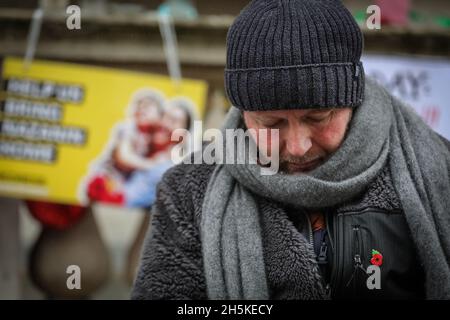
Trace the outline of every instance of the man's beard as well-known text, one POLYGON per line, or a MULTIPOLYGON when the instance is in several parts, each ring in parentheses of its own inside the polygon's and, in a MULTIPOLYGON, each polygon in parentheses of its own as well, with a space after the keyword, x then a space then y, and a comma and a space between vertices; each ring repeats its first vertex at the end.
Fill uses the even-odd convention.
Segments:
POLYGON ((297 157, 289 155, 285 155, 280 157, 280 172, 287 174, 292 174, 311 171, 325 162, 328 157, 326 153, 321 153, 316 155, 297 157))

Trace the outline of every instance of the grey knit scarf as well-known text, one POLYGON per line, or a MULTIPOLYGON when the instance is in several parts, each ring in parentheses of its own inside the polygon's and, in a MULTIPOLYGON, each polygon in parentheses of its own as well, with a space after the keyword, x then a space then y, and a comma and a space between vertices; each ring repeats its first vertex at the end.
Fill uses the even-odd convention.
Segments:
MULTIPOLYGON (((412 110, 391 96, 371 79, 366 79, 365 99, 362 105, 354 110, 346 137, 339 149, 323 164, 307 174, 291 175, 280 173, 272 175, 261 175, 260 167, 255 164, 232 165, 228 164, 217 165, 209 182, 202 210, 201 233, 207 291, 209 299, 268 299, 269 295, 263 253, 261 229, 261 214, 255 194, 274 201, 305 208, 324 207, 338 205, 361 193, 387 163, 390 167, 393 182, 397 192, 426 276, 426 298, 450 298, 450 153, 442 141, 412 110)), ((224 129, 244 127, 240 110, 232 108, 227 117, 224 129)), ((235 151, 239 159, 245 157, 245 145, 237 145, 235 151)))

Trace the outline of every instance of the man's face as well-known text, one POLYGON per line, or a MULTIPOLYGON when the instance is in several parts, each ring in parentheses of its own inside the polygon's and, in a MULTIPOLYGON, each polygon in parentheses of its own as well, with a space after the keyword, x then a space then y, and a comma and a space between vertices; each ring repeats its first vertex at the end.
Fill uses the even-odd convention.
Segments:
MULTIPOLYGON (((310 171, 318 166, 328 159, 328 157, 338 149, 344 139, 347 128, 351 118, 352 108, 329 108, 327 109, 297 110, 261 111, 246 111, 243 113, 245 123, 248 129, 255 129, 257 134, 256 141, 259 141, 258 134, 258 129, 279 129, 279 144, 280 166, 281 171, 291 174, 310 171)), ((268 139, 266 153, 273 154, 270 152, 272 143, 268 139)), ((257 146, 260 148, 266 146, 257 146)))

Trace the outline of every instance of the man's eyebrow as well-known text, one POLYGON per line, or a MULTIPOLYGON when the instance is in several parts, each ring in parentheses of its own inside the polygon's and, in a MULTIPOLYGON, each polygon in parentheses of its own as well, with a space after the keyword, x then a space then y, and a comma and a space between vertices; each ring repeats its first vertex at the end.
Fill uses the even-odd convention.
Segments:
POLYGON ((275 120, 280 118, 280 117, 272 115, 258 114, 259 115, 255 115, 256 120, 275 120))
POLYGON ((309 112, 310 114, 325 113, 332 111, 334 109, 330 109, 329 108, 325 109, 321 109, 311 110, 311 112, 309 112))

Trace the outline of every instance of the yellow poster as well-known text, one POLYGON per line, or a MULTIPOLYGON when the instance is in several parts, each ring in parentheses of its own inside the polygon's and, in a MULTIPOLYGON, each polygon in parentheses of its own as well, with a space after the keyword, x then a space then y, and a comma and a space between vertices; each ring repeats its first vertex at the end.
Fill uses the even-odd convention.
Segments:
POLYGON ((191 129, 193 121, 202 117, 208 87, 204 81, 185 79, 177 86, 168 77, 106 68, 46 61, 34 61, 29 69, 25 70, 21 59, 7 57, 3 63, 0 99, 0 194, 27 199, 40 199, 53 202, 85 205, 94 201, 99 201, 134 207, 148 207, 154 202, 155 187, 161 176, 174 163, 170 156, 170 149, 181 146, 179 141, 172 141, 171 134, 176 128, 191 129))

